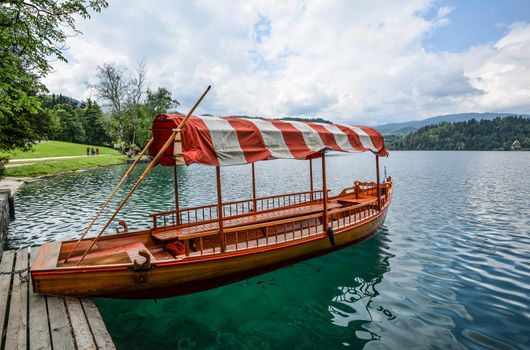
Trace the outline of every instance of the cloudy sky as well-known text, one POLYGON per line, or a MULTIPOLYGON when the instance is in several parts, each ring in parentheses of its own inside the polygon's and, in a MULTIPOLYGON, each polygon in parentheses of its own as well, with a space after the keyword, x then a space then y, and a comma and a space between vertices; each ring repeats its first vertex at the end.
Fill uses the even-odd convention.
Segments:
POLYGON ((396 1, 392 0, 236 1, 203 0, 197 1, 143 1, 111 0, 109 8, 87 20, 77 22, 83 34, 68 39, 67 64, 55 63, 55 71, 44 80, 51 91, 82 99, 95 95, 85 87, 95 81, 96 67, 111 61, 132 70, 141 59, 147 65, 147 80, 149 88, 166 87, 181 103, 184 113, 209 83, 214 87, 197 112, 224 115, 246 115, 272 117, 291 116, 323 117, 338 122, 373 125, 389 122, 422 119, 440 114, 495 111, 530 113, 530 0, 418 0, 396 1))

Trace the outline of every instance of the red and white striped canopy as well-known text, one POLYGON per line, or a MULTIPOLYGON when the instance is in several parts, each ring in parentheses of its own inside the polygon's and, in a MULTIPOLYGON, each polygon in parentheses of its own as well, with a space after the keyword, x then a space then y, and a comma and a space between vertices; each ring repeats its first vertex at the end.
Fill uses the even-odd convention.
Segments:
MULTIPOLYGON (((233 117, 206 117, 191 116, 181 131, 174 144, 165 151, 159 162, 162 165, 188 164, 196 163, 215 166, 236 165, 271 159, 306 159, 318 157, 326 150, 346 152, 358 152, 371 151, 380 156, 387 156, 388 153, 384 146, 384 138, 380 133, 369 127, 294 121, 284 121, 269 119, 249 119, 233 117)), ((184 117, 176 114, 161 114, 156 117, 152 125, 152 130, 154 141, 149 150, 152 158, 156 155, 184 117)))

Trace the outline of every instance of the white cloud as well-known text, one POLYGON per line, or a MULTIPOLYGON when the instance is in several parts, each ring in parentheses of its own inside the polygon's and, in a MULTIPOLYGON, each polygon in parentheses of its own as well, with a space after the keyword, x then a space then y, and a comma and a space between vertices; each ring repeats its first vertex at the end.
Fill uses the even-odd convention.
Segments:
POLYGON ((455 7, 443 6, 445 7, 440 7, 437 12, 437 14, 433 21, 436 25, 441 26, 448 25, 450 22, 448 18, 447 17, 454 9, 455 11, 455 7))
POLYGON ((423 41, 438 27, 449 23, 447 17, 454 9, 448 7, 434 8, 436 16, 428 21, 425 15, 436 4, 426 0, 404 1, 314 1, 262 2, 205 0, 196 2, 180 1, 137 2, 113 1, 109 9, 79 24, 84 34, 69 40, 69 64, 58 64, 55 72, 45 80, 51 90, 81 98, 89 97, 85 82, 95 78, 96 65, 106 62, 115 62, 132 68, 138 60, 145 59, 148 70, 148 80, 152 88, 166 86, 187 107, 209 83, 214 87, 199 112, 273 116, 296 115, 319 116, 337 121, 369 124, 422 118, 438 114, 469 111, 528 111, 530 106, 528 77, 530 68, 530 26, 522 24, 513 25, 502 39, 490 45, 475 47, 463 53, 435 53, 424 50, 423 41))
POLYGON ((492 45, 475 46, 466 52, 458 54, 448 54, 446 58, 452 65, 461 66, 470 80, 472 86, 482 91, 481 95, 462 101, 461 105, 466 108, 476 110, 501 111, 524 113, 530 111, 530 25, 519 23, 512 26, 508 34, 492 45))

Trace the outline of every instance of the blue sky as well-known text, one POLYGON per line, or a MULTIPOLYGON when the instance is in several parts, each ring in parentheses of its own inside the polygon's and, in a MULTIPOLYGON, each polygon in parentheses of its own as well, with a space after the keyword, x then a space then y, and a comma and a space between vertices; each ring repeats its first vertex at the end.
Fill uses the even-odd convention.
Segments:
MULTIPOLYGON (((530 1, 526 0, 466 0, 462 1, 450 0, 442 0, 435 3, 440 7, 447 7, 453 9, 448 16, 449 24, 438 29, 425 41, 426 46, 429 50, 438 51, 447 51, 458 52, 468 49, 472 46, 491 43, 497 41, 509 32, 509 26, 514 23, 521 22, 530 23, 530 1)), ((426 17, 435 16, 436 12, 436 7, 432 7, 426 17)))
POLYGON ((372 0, 360 1, 340 0, 284 1, 164 0, 132 2, 124 0, 113 0, 108 9, 78 24, 83 34, 68 39, 68 64, 57 62, 54 72, 45 81, 51 91, 82 99, 94 96, 94 92, 87 89, 87 83, 94 83, 97 65, 113 62, 133 72, 139 60, 143 60, 147 67, 147 80, 149 88, 166 87, 181 103, 181 109, 185 111, 208 84, 214 87, 198 113, 276 117, 289 116, 322 117, 340 122, 374 125, 380 123, 422 119, 436 115, 467 112, 530 112, 530 1, 465 0, 372 0))

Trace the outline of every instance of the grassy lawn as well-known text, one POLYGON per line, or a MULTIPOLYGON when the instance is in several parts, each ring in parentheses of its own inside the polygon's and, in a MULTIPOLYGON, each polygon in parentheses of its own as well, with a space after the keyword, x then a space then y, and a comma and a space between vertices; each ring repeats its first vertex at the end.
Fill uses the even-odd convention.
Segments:
MULTIPOLYGON (((123 163, 123 161, 127 157, 117 154, 119 155, 110 155, 102 157, 98 157, 96 156, 92 157, 69 159, 53 161, 47 161, 21 166, 6 168, 6 176, 21 177, 34 177, 44 175, 51 175, 76 170, 123 163)), ((44 155, 41 157, 48 157, 48 155, 44 155)))
POLYGON ((0 156, 7 156, 11 159, 18 159, 41 158, 51 157, 70 156, 79 156, 86 155, 86 147, 94 148, 99 147, 99 154, 120 155, 119 151, 110 148, 104 147, 58 141, 46 141, 34 145, 32 151, 25 152, 19 151, 4 153, 0 152, 0 156))

